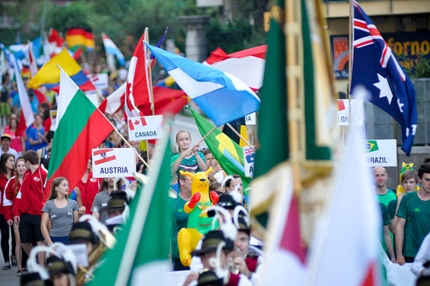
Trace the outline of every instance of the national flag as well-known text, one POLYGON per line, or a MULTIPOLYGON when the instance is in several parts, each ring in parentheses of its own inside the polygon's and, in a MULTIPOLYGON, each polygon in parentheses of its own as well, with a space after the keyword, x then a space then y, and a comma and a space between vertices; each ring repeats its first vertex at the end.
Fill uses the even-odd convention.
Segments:
POLYGON ((44 36, 43 48, 45 55, 51 58, 58 54, 59 53, 63 50, 65 40, 62 38, 57 30, 51 28, 49 32, 48 37, 44 36))
POLYGON ((229 54, 227 54, 220 48, 218 48, 212 52, 205 62, 214 68, 235 76, 254 91, 256 91, 261 88, 263 81, 263 77, 266 54, 267 48, 267 44, 229 54))
POLYGON ((41 37, 39 37, 30 42, 32 44, 24 44, 12 45, 8 47, 9 49, 14 55, 16 59, 22 60, 29 57, 29 52, 30 48, 31 48, 36 59, 39 58, 40 54, 41 46, 41 37))
POLYGON ((382 227, 380 218, 381 216, 379 208, 375 199, 372 175, 365 162, 365 154, 361 144, 365 140, 364 129, 353 122, 350 126, 349 136, 346 145, 335 179, 334 190, 324 224, 319 227, 316 233, 309 262, 309 280, 307 285, 380 285, 380 276, 378 264, 380 247, 379 239, 382 227), (359 196, 355 196, 352 202, 350 193, 359 193, 359 196))
POLYGON ((145 115, 136 107, 142 102, 146 102, 149 101, 150 90, 150 86, 147 75, 148 71, 148 66, 146 63, 146 58, 144 52, 144 47, 143 42, 145 39, 145 34, 143 34, 138 43, 135 49, 132 57, 130 61, 129 70, 127 80, 125 99, 125 109, 127 117, 136 117, 145 115))
POLYGON ((247 86, 242 81, 231 75, 211 67, 185 58, 150 45, 146 44, 151 52, 175 80, 176 82, 188 96, 194 100, 195 102, 212 121, 218 126, 242 117, 253 112, 258 111, 260 104, 260 100, 256 94, 247 86))
POLYGON ((114 150, 111 148, 103 148, 105 149, 100 149, 93 152, 93 156, 94 164, 97 165, 106 163, 117 159, 115 155, 107 154, 112 151, 114 150))
POLYGON ((373 140, 369 140, 371 141, 366 141, 364 142, 364 146, 363 150, 367 153, 368 153, 380 150, 379 149, 379 147, 377 141, 373 140))
POLYGON ((94 40, 92 30, 91 28, 72 27, 67 29, 66 34, 66 41, 69 48, 73 48, 77 46, 84 46, 89 50, 90 50, 94 49, 95 45, 94 44, 94 40))
POLYGON ((52 28, 51 28, 48 35, 48 43, 53 44, 55 44, 56 47, 61 47, 63 46, 65 41, 64 38, 61 37, 58 31, 52 28))
MULTIPOLYGON (((204 140, 213 155, 227 174, 239 174, 242 180, 244 190, 247 188, 251 180, 251 178, 245 176, 243 152, 241 147, 222 132, 215 128, 204 140)), ((214 126, 198 113, 191 109, 191 112, 196 122, 196 124, 202 137, 208 134, 212 130, 214 126)))
MULTIPOLYGON (((165 206, 168 199, 170 174, 170 141, 168 135, 157 141, 156 152, 154 156, 154 162, 148 174, 148 182, 135 196, 130 205, 130 213, 129 218, 117 235, 117 242, 112 250, 107 250, 103 257, 104 263, 94 271, 94 279, 88 285, 114 285, 118 286, 129 285, 142 285, 142 283, 149 285, 172 285, 170 281, 166 281, 169 268, 168 256, 169 250, 171 215, 166 211, 165 206)), ((170 126, 166 124, 163 130, 163 134, 168 134, 170 126)))
POLYGON ((389 114, 401 125, 403 142, 401 149, 409 156, 411 151, 417 126, 417 105, 415 91, 413 84, 395 57, 392 51, 380 34, 376 27, 358 3, 354 0, 353 38, 354 40, 353 63, 351 83, 351 92, 358 85, 364 86, 371 94, 369 101, 389 114))
POLYGON ((18 136, 22 136, 27 128, 31 126, 33 124, 34 120, 34 116, 30 103, 28 94, 20 74, 19 69, 16 64, 15 71, 15 76, 17 83, 18 94, 21 106, 21 113, 19 122, 16 131, 16 135, 18 136))
POLYGON ((126 87, 126 83, 124 83, 116 90, 115 90, 112 94, 105 98, 98 108, 101 112, 109 114, 113 114, 121 110, 124 104, 124 99, 126 87))
POLYGON ((125 57, 112 40, 104 33, 102 33, 103 44, 104 44, 106 54, 109 55, 115 55, 120 65, 123 66, 125 65, 125 57))
POLYGON ((93 90, 97 89, 94 86, 84 73, 79 65, 69 54, 65 48, 63 51, 48 61, 39 71, 27 84, 28 87, 35 89, 40 86, 44 86, 47 88, 58 92, 60 84, 60 72, 57 66, 58 65, 64 69, 64 70, 79 87, 83 91, 93 90))
MULTIPOLYGON (((85 94, 78 87, 71 79, 63 69, 60 69, 60 91, 57 112, 55 132, 55 138, 62 138, 53 142, 48 174, 48 185, 51 184, 53 179, 59 176, 67 177, 71 191, 81 179, 86 170, 88 161, 92 154, 92 149, 97 148, 107 137, 114 129, 112 125, 103 114, 99 111, 85 94)), ((45 192, 45 201, 49 198, 49 192, 45 192)))
MULTIPOLYGON (((38 71, 38 67, 37 64, 36 59, 33 52, 31 48, 29 50, 29 58, 28 56, 29 62, 29 67, 31 78, 35 76, 38 71)), ((29 41, 29 45, 31 46, 31 44, 29 41)))

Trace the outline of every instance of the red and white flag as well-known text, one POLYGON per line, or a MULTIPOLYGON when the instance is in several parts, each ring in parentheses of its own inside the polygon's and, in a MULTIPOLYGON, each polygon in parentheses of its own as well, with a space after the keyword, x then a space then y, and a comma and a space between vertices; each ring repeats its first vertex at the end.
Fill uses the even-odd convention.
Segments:
POLYGON ((290 166, 284 166, 282 172, 285 184, 284 188, 280 188, 276 194, 273 207, 270 216, 266 246, 267 260, 262 266, 263 268, 261 285, 303 285, 306 273, 306 250, 301 239, 300 220, 298 200, 293 191, 293 175, 290 166))
POLYGON ((233 75, 238 78, 254 91, 255 91, 261 88, 263 82, 263 78, 267 48, 267 45, 262 45, 230 54, 226 54, 221 48, 218 48, 212 52, 205 62, 215 68, 233 75))
POLYGON ((317 231, 313 243, 311 255, 309 259, 308 278, 307 285, 362 285, 371 286, 380 284, 379 259, 379 252, 381 248, 379 240, 382 228, 380 219, 381 215, 374 192, 370 170, 365 164, 365 155, 362 143, 365 139, 363 128, 353 124, 350 128, 349 136, 344 153, 340 166, 335 177, 334 191, 330 203, 327 215, 317 231))
POLYGON ((21 113, 19 123, 16 130, 16 135, 18 136, 22 136, 27 128, 33 124, 34 120, 34 115, 30 104, 29 97, 18 68, 16 66, 15 70, 15 74, 17 83, 18 92, 21 106, 21 113))
POLYGON ((112 94, 105 98, 98 108, 101 112, 109 114, 113 114, 119 111, 123 107, 126 87, 126 83, 123 83, 119 88, 112 93, 112 94))
POLYGON ((34 77, 38 71, 38 68, 36 60, 34 56, 32 45, 32 44, 29 40, 28 46, 29 44, 29 68, 31 77, 34 77))

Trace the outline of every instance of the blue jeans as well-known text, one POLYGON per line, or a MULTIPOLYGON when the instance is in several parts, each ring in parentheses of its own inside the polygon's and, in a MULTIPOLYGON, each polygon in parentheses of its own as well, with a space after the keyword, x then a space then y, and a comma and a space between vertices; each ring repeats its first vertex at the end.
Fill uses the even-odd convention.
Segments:
POLYGON ((53 243, 58 242, 64 243, 64 244, 68 242, 68 236, 60 237, 52 237, 51 235, 51 239, 53 243))

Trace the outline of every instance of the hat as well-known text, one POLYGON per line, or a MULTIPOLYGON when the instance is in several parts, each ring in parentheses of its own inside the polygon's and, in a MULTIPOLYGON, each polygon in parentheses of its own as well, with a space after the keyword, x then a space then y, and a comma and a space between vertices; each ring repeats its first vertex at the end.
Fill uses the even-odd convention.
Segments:
POLYGON ((238 223, 239 223, 238 227, 238 231, 242 231, 247 233, 248 235, 249 236, 251 232, 251 228, 249 224, 244 218, 243 216, 239 216, 238 219, 238 223))
MULTIPOLYGON (((218 205, 226 209, 230 209, 232 210, 238 205, 240 205, 240 203, 236 202, 233 197, 229 194, 223 194, 219 196, 218 205)), ((215 216, 215 211, 208 211, 208 216, 211 217, 215 216)))
POLYGON ((218 278, 215 273, 214 271, 207 269, 203 269, 202 272, 200 272, 197 286, 214 285, 212 286, 224 285, 223 278, 218 278))
POLYGON ((53 284, 49 281, 47 281, 43 280, 38 272, 34 272, 32 273, 27 273, 22 276, 21 275, 20 284, 22 286, 42 286, 51 285, 53 284))
POLYGON ((70 274, 75 275, 72 265, 64 260, 56 256, 49 256, 46 262, 46 268, 48 272, 51 277, 54 275, 62 273, 66 274, 70 274))
POLYGON ((94 244, 96 243, 96 238, 92 230, 91 224, 85 221, 83 222, 76 222, 72 227, 72 229, 69 235, 69 238, 68 243, 71 244, 83 243, 90 242, 94 244))
POLYGON ((106 211, 110 211, 123 210, 128 202, 127 195, 125 191, 115 191, 113 192, 112 192, 109 200, 106 207, 105 208, 106 211))
POLYGON ((6 139, 7 139, 11 140, 11 136, 8 134, 5 133, 1 136, 1 140, 6 139))
POLYGON ((214 231, 209 231, 204 237, 202 242, 201 249, 196 249, 190 253, 194 256, 199 256, 212 251, 216 251, 220 243, 225 242, 225 247, 224 245, 223 250, 227 250, 229 251, 233 250, 234 244, 230 239, 225 238, 224 234, 222 231, 218 230, 212 230, 214 231))

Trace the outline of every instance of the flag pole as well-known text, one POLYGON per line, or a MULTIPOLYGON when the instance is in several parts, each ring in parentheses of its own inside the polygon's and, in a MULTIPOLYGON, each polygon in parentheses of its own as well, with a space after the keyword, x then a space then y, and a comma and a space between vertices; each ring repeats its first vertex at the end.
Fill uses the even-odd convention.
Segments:
MULTIPOLYGON (((150 57, 150 53, 148 49, 145 44, 144 42, 143 44, 144 52, 144 56, 146 73, 147 85, 149 97, 149 99, 151 106, 150 106, 152 113, 153 117, 155 114, 155 107, 153 90, 152 79, 152 67, 150 57)), ((146 27, 144 32, 145 36, 145 40, 148 44, 149 42, 149 36, 148 27, 146 27)), ((145 140, 146 142, 146 150, 147 160, 149 163, 149 153, 148 148, 149 140, 145 140)))
POLYGON ((236 130, 232 127, 230 123, 225 124, 238 136, 240 137, 240 139, 244 141, 249 147, 255 151, 255 148, 236 130))
POLYGON ((196 145, 200 145, 213 131, 218 127, 216 125, 204 136, 203 137, 196 145))
POLYGON ((298 18, 301 14, 300 9, 300 1, 292 0, 287 0, 285 10, 285 26, 284 30, 286 42, 286 68, 287 90, 288 116, 290 155, 290 163, 292 168, 294 189, 295 194, 298 195, 302 188, 300 177, 300 164, 303 156, 300 141, 300 124, 304 127, 300 107, 304 104, 297 98, 303 94, 302 86, 300 78, 302 66, 299 53, 301 44, 299 40, 301 32, 301 24, 298 18))

